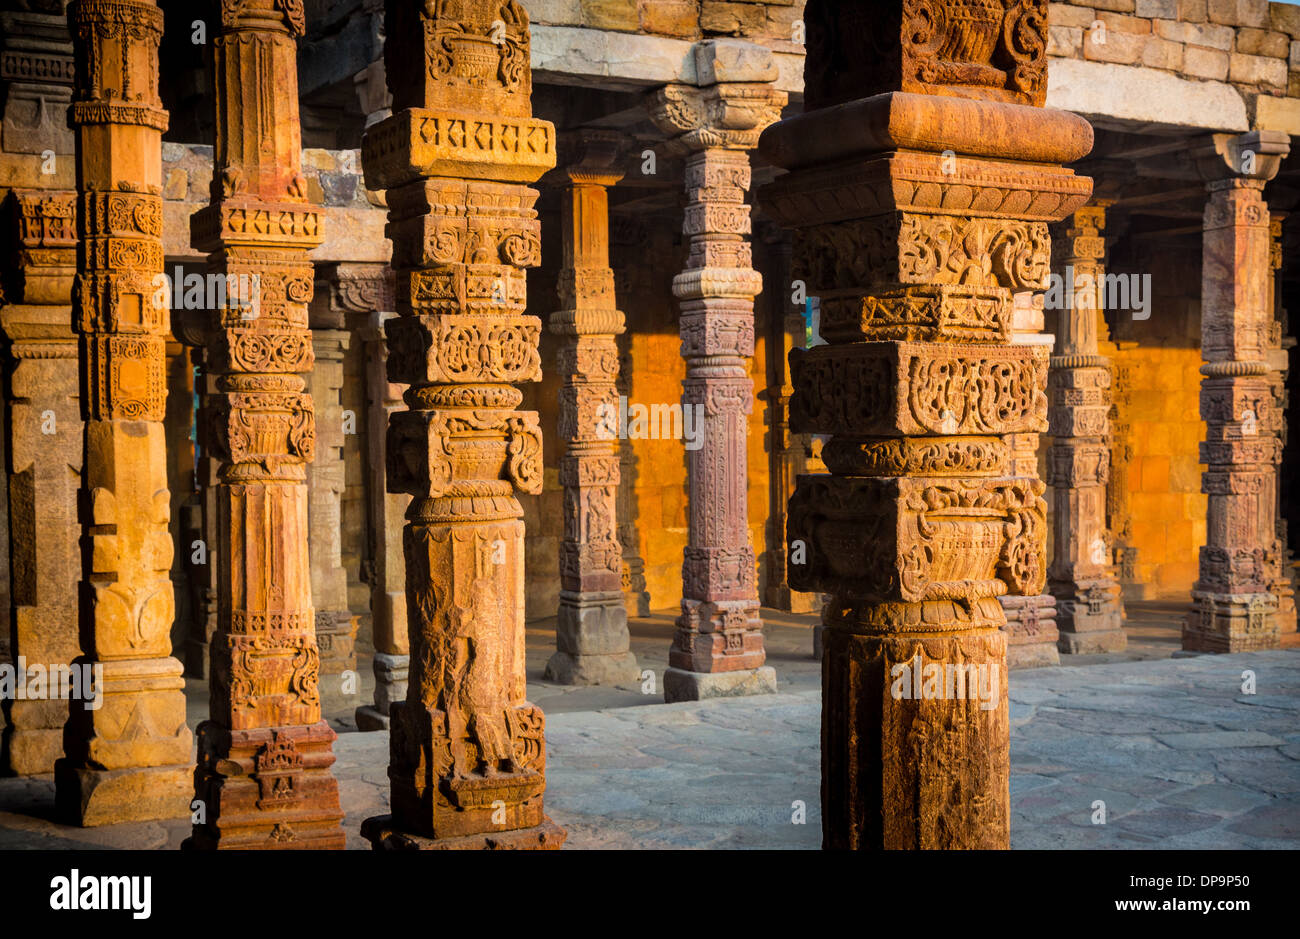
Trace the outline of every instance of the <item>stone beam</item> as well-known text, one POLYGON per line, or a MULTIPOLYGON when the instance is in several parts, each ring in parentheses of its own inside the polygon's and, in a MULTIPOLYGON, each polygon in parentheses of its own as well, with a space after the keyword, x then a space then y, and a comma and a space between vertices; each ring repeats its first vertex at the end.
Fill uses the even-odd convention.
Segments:
POLYGON ((528 186, 556 164, 554 127, 531 117, 528 17, 515 0, 470 0, 447 6, 387 0, 385 58, 393 115, 369 128, 362 144, 367 187, 387 190, 398 316, 387 322, 389 379, 410 385, 404 396, 410 410, 392 413, 386 452, 389 491, 413 495, 404 532, 410 667, 408 697, 391 709, 390 766, 392 815, 366 819, 361 832, 379 849, 557 848, 566 835, 544 815, 545 749, 543 712, 526 700, 524 645, 524 525, 516 491, 537 495, 543 486, 542 439, 535 412, 517 410, 524 396, 514 384, 540 379, 540 319, 526 314, 525 269, 540 262, 540 226, 534 207, 538 192, 528 186))
POLYGON ((204 440, 218 464, 213 494, 216 509, 217 627, 210 644, 210 714, 200 726, 194 792, 199 811, 187 849, 341 849, 344 844, 337 782, 332 774, 334 732, 322 717, 309 550, 307 469, 317 445, 313 400, 303 376, 314 368, 308 306, 313 294, 313 271, 307 252, 321 242, 321 216, 309 202, 301 169, 295 43, 305 29, 301 7, 272 0, 246 0, 240 5, 224 5, 214 45, 215 183, 212 203, 191 218, 192 243, 208 253, 209 271, 226 280, 226 303, 209 314, 206 354, 212 382, 203 416, 204 440))
POLYGON ((1088 154, 1092 129, 1081 117, 1042 108, 1046 93, 1046 2, 941 3, 964 14, 927 21, 937 34, 921 34, 906 0, 810 0, 805 10, 808 44, 804 113, 766 131, 759 150, 788 173, 759 191, 765 211, 796 231, 793 273, 820 299, 824 345, 792 353, 792 430, 831 435, 821 454, 830 474, 799 476, 788 514, 789 553, 802 549, 806 563, 790 565, 791 586, 830 592, 823 614, 822 820, 825 848, 1007 848, 1009 843, 1009 737, 1003 595, 1038 596, 1044 584, 1046 520, 1042 481, 1015 472, 1013 436, 1046 431, 1045 366, 1031 347, 1013 344, 1013 294, 1046 289, 1049 266, 1048 224, 1068 216, 1089 197, 1092 183, 1059 166, 1088 154), (889 55, 867 54, 864 34, 889 55))
MULTIPOLYGON (((532 68, 536 81, 554 84, 577 84, 610 90, 635 91, 667 84, 701 85, 707 83, 707 77, 702 78, 696 59, 698 43, 673 38, 569 26, 533 25, 532 68)), ((802 91, 804 56, 792 53, 764 50, 777 70, 773 80, 774 89, 796 96, 802 91)), ((761 48, 742 40, 718 39, 716 43, 761 48)))
POLYGON ((1047 106, 1076 112, 1099 124, 1125 129, 1137 125, 1158 128, 1193 128, 1209 131, 1245 131, 1250 127, 1245 98, 1233 85, 1224 82, 1183 79, 1169 72, 1148 68, 1070 59, 1052 58, 1049 65, 1047 106))

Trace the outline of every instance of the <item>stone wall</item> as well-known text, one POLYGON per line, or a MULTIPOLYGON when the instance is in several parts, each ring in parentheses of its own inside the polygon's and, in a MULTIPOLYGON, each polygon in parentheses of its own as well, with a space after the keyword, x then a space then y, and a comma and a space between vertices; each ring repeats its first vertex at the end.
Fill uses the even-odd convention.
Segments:
POLYGON ((772 47, 795 52, 795 24, 802 16, 803 0, 521 0, 534 25, 573 26, 691 40, 720 36, 744 37, 772 47))
POLYGON ((1113 344, 1102 343, 1101 353, 1112 358, 1115 375, 1113 431, 1123 452, 1115 457, 1111 485, 1127 486, 1127 511, 1114 527, 1126 533, 1133 559, 1119 571, 1127 595, 1134 599, 1187 598, 1198 573, 1198 550, 1206 541, 1206 498, 1201 492, 1200 442, 1205 439, 1205 426, 1199 415, 1200 257, 1193 242, 1186 251, 1158 241, 1129 252, 1116 252, 1110 271, 1150 273, 1153 297, 1148 320, 1134 320, 1127 311, 1110 315, 1113 344))
MULTIPOLYGON (((1074 0, 1049 4, 1049 53, 1050 57, 1144 68, 1198 82, 1226 83, 1241 94, 1252 124, 1300 132, 1300 20, 1300 7, 1263 0, 1074 0)), ((1176 102, 1166 104, 1174 112, 1176 102)))

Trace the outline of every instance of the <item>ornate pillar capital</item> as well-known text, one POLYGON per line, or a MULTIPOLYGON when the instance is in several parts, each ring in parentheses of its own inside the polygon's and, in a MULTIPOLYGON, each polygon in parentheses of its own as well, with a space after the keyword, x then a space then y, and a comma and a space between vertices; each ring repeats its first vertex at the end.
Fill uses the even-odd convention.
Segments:
POLYGON ((1272 130, 1255 130, 1237 135, 1223 133, 1210 135, 1191 151, 1190 155, 1197 172, 1211 190, 1230 188, 1262 189, 1264 185, 1275 177, 1290 150, 1290 138, 1285 132, 1272 130))
POLYGON ((648 101, 651 119, 669 137, 668 150, 678 153, 696 153, 707 150, 750 151, 756 147, 763 130, 777 121, 787 100, 786 93, 775 88, 773 83, 746 82, 724 82, 703 87, 676 83, 663 86, 650 94, 648 101))

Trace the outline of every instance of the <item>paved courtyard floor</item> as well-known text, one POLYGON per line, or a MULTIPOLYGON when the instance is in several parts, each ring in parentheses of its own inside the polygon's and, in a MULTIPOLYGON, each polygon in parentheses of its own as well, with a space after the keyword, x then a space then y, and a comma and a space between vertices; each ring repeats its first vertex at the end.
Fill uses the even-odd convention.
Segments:
MULTIPOLYGON (((1116 662, 1084 668, 1069 666, 1012 672, 1010 683, 1012 734, 1012 847, 1022 848, 1300 848, 1300 650, 1116 662), (1246 672, 1253 673, 1256 694, 1241 693, 1246 672), (1097 801, 1105 804, 1105 824, 1094 824, 1097 801)), ((665 705, 660 698, 627 689, 639 706, 608 705, 599 710, 557 709, 548 714, 548 814, 569 831, 569 848, 817 848, 819 844, 819 691, 794 688, 772 696, 665 705)), ((176 848, 189 831, 184 819, 82 830, 52 822, 53 778, 0 779, 0 848, 176 848)), ((335 748, 350 848, 368 848, 357 832, 364 817, 387 811, 387 733, 343 732, 335 748)))

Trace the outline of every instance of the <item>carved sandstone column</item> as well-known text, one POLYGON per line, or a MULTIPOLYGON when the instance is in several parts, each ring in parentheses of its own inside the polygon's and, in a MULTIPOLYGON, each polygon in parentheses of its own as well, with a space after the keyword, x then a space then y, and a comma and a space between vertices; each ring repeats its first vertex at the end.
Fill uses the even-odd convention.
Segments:
POLYGON ((1112 563, 1111 538, 1107 528, 1106 501, 1110 467, 1110 361, 1098 353, 1099 330, 1104 329, 1101 294, 1104 288, 1105 228, 1106 203, 1096 202, 1076 211, 1068 223, 1059 229, 1053 247, 1064 288, 1057 317, 1057 349, 1050 362, 1049 425, 1053 440, 1048 456, 1048 477, 1054 507, 1053 562, 1049 571, 1049 588, 1058 601, 1059 649, 1066 653, 1098 653, 1123 651, 1126 647, 1120 589, 1112 563))
POLYGON ((340 395, 344 379, 344 357, 350 338, 343 328, 343 316, 330 311, 325 322, 312 323, 311 336, 314 364, 307 383, 316 414, 316 452, 307 472, 312 595, 315 612, 315 631, 322 675, 336 675, 356 668, 356 641, 357 621, 348 608, 347 575, 342 556, 342 498, 345 486, 343 409, 340 395))
POLYGON ((375 653, 372 665, 376 681, 374 703, 356 708, 357 728, 365 731, 389 728, 389 705, 406 697, 409 656, 407 637, 405 567, 402 549, 402 527, 411 496, 403 493, 389 493, 386 487, 386 435, 391 413, 404 408, 402 397, 407 385, 388 380, 384 323, 394 316, 393 274, 387 263, 334 263, 319 273, 329 286, 331 308, 343 315, 361 346, 365 383, 368 472, 366 480, 368 561, 364 569, 369 588, 375 653))
POLYGON ((66 758, 56 764, 56 799, 60 814, 84 826, 186 814, 192 736, 186 724, 181 663, 171 656, 170 631, 174 616, 164 422, 166 399, 164 349, 169 326, 167 291, 160 288, 163 263, 160 137, 169 120, 158 96, 158 50, 164 16, 154 3, 143 0, 75 0, 67 11, 76 56, 76 85, 69 119, 77 134, 78 192, 78 281, 73 290, 73 317, 83 370, 81 406, 86 430, 81 503, 83 579, 79 596, 81 645, 86 664, 103 667, 102 703, 96 710, 72 707, 64 738, 66 758))
POLYGON ((1285 133, 1260 131, 1238 136, 1217 134, 1193 156, 1210 193, 1203 220, 1202 317, 1201 415, 1207 425, 1207 437, 1201 448, 1201 460, 1207 467, 1201 487, 1208 496, 1207 543, 1200 551, 1200 575, 1193 589, 1194 608, 1183 627, 1183 649, 1207 652, 1236 652, 1279 646, 1278 597, 1272 591, 1278 579, 1282 553, 1275 520, 1281 420, 1271 386, 1268 352, 1272 307, 1268 294, 1270 251, 1268 210, 1261 193, 1290 149, 1285 133))
MULTIPOLYGON (((9 342, 11 364, 6 383, 8 472, 8 527, 14 661, 43 668, 70 663, 80 655, 75 584, 81 575, 76 506, 83 459, 83 427, 80 410, 77 341, 72 332, 71 295, 76 274, 76 192, 16 190, 11 195, 14 255, 3 260, 13 274, 0 313, 0 324, 9 342)), ((70 713, 67 699, 14 699, 7 694, 3 703, 6 715, 3 769, 18 775, 51 773, 63 750, 63 729, 70 713)))
POLYGON ((794 272, 821 301, 821 345, 792 355, 794 430, 832 435, 821 452, 830 475, 801 475, 790 508, 790 538, 805 545, 808 564, 791 566, 792 587, 830 591, 824 614, 822 777, 823 846, 830 848, 1007 848, 1009 836, 1009 730, 1001 594, 1040 595, 1044 579, 1045 505, 1037 476, 1014 475, 1009 436, 1046 430, 1045 363, 1029 347, 1011 344, 1013 293, 1044 290, 1049 269, 1048 226, 1086 201, 1091 183, 1056 165, 1086 155, 1093 139, 1086 120, 1041 107, 1046 91, 1046 1, 980 4, 809 0, 804 113, 767 131, 760 148, 770 161, 791 171, 759 192, 763 207, 796 231, 794 272))
POLYGON ((379 849, 559 847, 566 834, 544 816, 545 754, 543 713, 525 699, 523 513, 514 490, 537 494, 542 484, 542 441, 536 413, 517 410, 523 396, 513 383, 539 380, 540 319, 525 314, 525 268, 540 262, 540 230, 531 183, 556 164, 554 127, 531 118, 528 16, 514 0, 475 0, 439 6, 388 0, 385 22, 385 58, 394 115, 369 129, 362 144, 367 187, 387 190, 398 316, 387 323, 390 380, 409 383, 406 410, 392 413, 387 442, 388 489, 413 495, 404 534, 411 678, 406 701, 392 707, 390 767, 392 815, 367 819, 361 831, 379 849))
POLYGON ((206 441, 218 463, 216 478, 218 624, 211 641, 210 718, 200 725, 195 797, 205 810, 186 845, 193 849, 264 848, 343 848, 338 788, 332 773, 334 732, 321 715, 309 555, 307 464, 312 460, 316 442, 312 399, 302 375, 314 366, 307 308, 313 294, 313 271, 307 252, 322 241, 321 212, 307 203, 297 111, 296 38, 305 32, 301 8, 271 0, 247 0, 239 6, 225 6, 214 46, 216 137, 212 202, 190 218, 193 245, 209 253, 209 272, 226 277, 227 303, 212 313, 207 365, 216 382, 203 417, 206 441))
POLYGON ((615 337, 624 331, 624 316, 616 307, 613 272, 609 265, 608 189, 623 176, 618 164, 620 135, 606 131, 586 131, 578 133, 577 151, 563 171, 561 220, 564 258, 557 282, 561 308, 550 316, 549 330, 561 337, 557 363, 561 376, 559 431, 566 447, 560 461, 560 477, 564 490, 564 531, 559 553, 561 588, 556 630, 557 649, 546 665, 545 678, 565 684, 615 684, 635 681, 640 674, 632 654, 621 581, 622 552, 617 535, 616 497, 619 483, 617 379, 619 364, 615 337))
MULTIPOLYGON (((1284 262, 1283 239, 1283 224, 1289 212, 1270 212, 1269 307, 1270 330, 1269 345, 1270 378, 1278 415, 1280 446, 1277 453, 1279 461, 1288 442, 1288 414, 1289 405, 1288 383, 1291 350, 1296 346, 1296 338, 1290 334, 1288 310, 1283 306, 1282 272, 1284 262)), ((1297 617, 1295 573, 1295 562, 1287 534, 1288 522, 1282 510, 1279 486, 1279 503, 1276 511, 1277 533, 1280 548, 1279 563, 1272 591, 1278 598, 1277 621, 1281 638, 1297 633, 1297 617)), ((1280 461, 1274 468, 1280 478, 1282 465, 1280 461)))
MULTIPOLYGON (((999 598, 1006 618, 1008 668, 1037 667, 1059 665, 1056 599, 1049 592, 1026 596, 1004 595, 999 598)), ((1011 342, 1031 350, 1035 358, 1045 362, 1049 359, 1055 336, 1043 333, 1044 321, 1041 296, 1030 292, 1018 292, 1013 295, 1013 319, 1011 342)), ((1031 432, 1008 435, 1007 442, 1010 453, 1009 471, 1012 476, 1037 478, 1039 474, 1038 458, 1040 435, 1031 432)))
POLYGON ((663 680, 666 702, 776 691, 775 669, 763 665, 766 659, 759 609, 755 555, 748 526, 747 461, 748 418, 754 403, 749 367, 754 347, 754 297, 762 290, 762 277, 752 266, 749 206, 744 203, 752 174, 748 155, 762 130, 778 118, 787 96, 774 88, 775 68, 769 52, 745 42, 709 41, 695 46, 699 86, 669 85, 652 94, 652 117, 670 137, 669 149, 686 154, 687 205, 682 231, 690 243, 686 269, 673 279, 673 293, 681 303, 680 333, 686 365, 682 409, 692 408, 702 436, 694 449, 687 449, 689 492, 689 534, 684 560, 682 609, 663 680))

